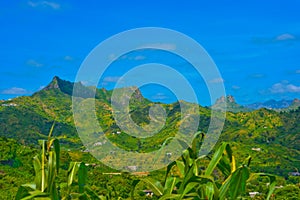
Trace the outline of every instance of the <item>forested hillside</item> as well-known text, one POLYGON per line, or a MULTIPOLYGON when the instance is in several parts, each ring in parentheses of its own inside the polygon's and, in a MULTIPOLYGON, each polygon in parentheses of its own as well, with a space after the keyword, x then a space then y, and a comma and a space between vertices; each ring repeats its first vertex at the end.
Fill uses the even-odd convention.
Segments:
MULTIPOLYGON (((106 167, 84 152, 85 148, 82 144, 74 126, 72 108, 72 99, 73 83, 54 77, 51 83, 43 89, 28 97, 20 97, 0 103, 0 113, 1 159, 0 172, 1 180, 0 189, 6 189, 6 180, 13 185, 9 190, 16 191, 17 185, 25 180, 32 178, 31 159, 36 151, 38 139, 46 139, 50 128, 55 120, 53 136, 59 139, 63 150, 63 157, 66 163, 71 160, 83 160, 89 163, 98 163, 99 170, 92 173, 99 173, 105 171, 115 171, 106 167), (25 173, 20 174, 20 170, 25 173)), ((290 175, 300 169, 300 108, 295 106, 290 110, 275 111, 263 108, 256 110, 245 108, 235 103, 231 98, 229 103, 230 108, 226 115, 225 127, 218 142, 228 141, 236 153, 240 162, 250 155, 252 156, 252 170, 256 172, 266 172, 278 175, 290 183, 299 183, 298 177, 290 175), (235 110, 242 107, 242 110, 235 110)), ((154 136, 147 138, 137 138, 120 131, 113 118, 110 100, 112 92, 105 89, 96 89, 95 101, 97 118, 107 138, 116 145, 124 149, 140 152, 149 152, 159 149, 166 139, 174 135, 180 123, 180 102, 169 104, 158 103, 165 108, 167 116, 165 127, 154 136)), ((157 104, 144 98, 138 88, 130 100, 130 114, 133 121, 140 125, 148 124, 150 120, 149 113, 150 106, 157 104)), ((200 120, 198 130, 205 134, 210 122, 210 108, 199 106, 200 120)), ((91 98, 91 90, 96 88, 86 87, 80 83, 75 83, 83 90, 81 98, 91 98)), ((108 184, 114 184, 109 181, 105 180, 108 184)), ((101 192, 100 186, 96 189, 101 192)), ((62 167, 67 171, 67 166, 62 167)), ((125 181, 130 181, 132 177, 125 181)))

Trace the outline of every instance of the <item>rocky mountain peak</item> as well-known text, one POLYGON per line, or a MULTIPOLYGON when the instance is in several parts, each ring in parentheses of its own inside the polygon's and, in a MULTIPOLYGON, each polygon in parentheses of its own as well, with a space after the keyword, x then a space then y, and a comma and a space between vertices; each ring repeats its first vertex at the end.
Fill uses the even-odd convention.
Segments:
POLYGON ((60 78, 58 76, 54 76, 52 80, 44 89, 45 90, 55 89, 59 89, 59 84, 60 78))
POLYGON ((236 103, 235 98, 231 95, 227 95, 229 96, 223 96, 218 99, 217 99, 215 104, 226 103, 236 103))
POLYGON ((292 103, 298 103, 296 104, 300 103, 300 99, 295 98, 292 103))
POLYGON ((141 101, 145 98, 143 97, 141 92, 139 88, 137 87, 136 86, 134 93, 133 94, 133 98, 138 100, 141 101))

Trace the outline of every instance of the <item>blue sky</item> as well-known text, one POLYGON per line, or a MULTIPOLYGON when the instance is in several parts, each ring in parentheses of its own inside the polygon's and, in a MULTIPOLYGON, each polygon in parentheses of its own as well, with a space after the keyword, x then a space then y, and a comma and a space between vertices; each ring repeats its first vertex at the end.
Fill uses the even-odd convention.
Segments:
MULTIPOLYGON (((300 15, 299 11, 300 1, 296 0, 276 1, 260 1, 256 0, 248 1, 141 1, 109 1, 31 0, 9 1, 2 0, 0 10, 0 22, 1 26, 0 37, 1 50, 0 63, 1 80, 0 85, 0 99, 6 99, 23 95, 29 95, 48 84, 55 75, 73 82, 77 72, 82 62, 91 50, 102 41, 115 34, 130 29, 142 27, 162 27, 177 30, 191 37, 201 44, 208 52, 218 67, 222 75, 222 79, 213 81, 225 83, 226 93, 235 96, 238 103, 244 104, 273 99, 287 99, 300 98, 300 15)), ((166 92, 145 88, 145 96, 153 100, 172 101, 166 92)), ((123 66, 132 62, 147 62, 147 55, 140 55, 136 51, 132 60, 123 59, 123 66)), ((119 75, 116 68, 105 78, 108 89, 116 81, 119 75)), ((203 104, 210 104, 207 100, 203 104)))

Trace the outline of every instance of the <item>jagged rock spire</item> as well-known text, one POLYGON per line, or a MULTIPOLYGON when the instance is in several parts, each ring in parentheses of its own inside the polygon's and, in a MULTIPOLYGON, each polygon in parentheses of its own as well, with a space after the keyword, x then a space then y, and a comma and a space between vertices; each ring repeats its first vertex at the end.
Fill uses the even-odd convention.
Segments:
POLYGON ((44 89, 44 90, 55 89, 59 89, 59 82, 60 78, 58 76, 54 76, 52 80, 44 89))

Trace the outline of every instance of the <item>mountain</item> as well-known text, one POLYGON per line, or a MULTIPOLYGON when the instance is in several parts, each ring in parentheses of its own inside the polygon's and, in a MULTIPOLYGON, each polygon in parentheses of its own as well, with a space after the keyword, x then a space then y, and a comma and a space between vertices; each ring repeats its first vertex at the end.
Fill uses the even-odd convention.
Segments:
POLYGON ((245 105, 245 107, 246 107, 254 110, 262 108, 272 109, 276 110, 277 109, 282 109, 287 108, 291 105, 293 101, 291 100, 280 100, 278 101, 274 100, 270 100, 265 102, 261 102, 245 105))
POLYGON ((236 103, 235 99, 232 95, 225 96, 223 96, 216 100, 215 104, 211 106, 214 109, 219 110, 223 110, 225 106, 227 111, 236 113, 239 112, 248 112, 252 110, 253 109, 247 108, 245 107, 236 103))
POLYGON ((296 99, 292 100, 277 100, 279 101, 273 100, 269 100, 265 102, 259 102, 251 104, 244 105, 244 107, 254 110, 261 109, 259 108, 264 108, 273 110, 278 111, 286 111, 295 110, 299 108, 300 106, 300 101, 299 99, 296 99))
MULTIPOLYGON (((133 148, 137 150, 136 144, 140 141, 125 134, 120 134, 120 137, 113 137, 110 133, 118 131, 119 129, 112 115, 112 109, 110 103, 113 91, 82 85, 81 83, 73 83, 61 79, 55 76, 49 84, 43 89, 28 97, 20 97, 0 103, 0 136, 16 139, 24 144, 37 144, 38 139, 46 138, 49 130, 55 120, 56 125, 53 134, 60 139, 66 145, 72 147, 77 147, 82 146, 74 125, 72 107, 72 102, 73 86, 76 84, 77 91, 74 94, 82 99, 88 99, 93 97, 93 90, 95 90, 95 98, 96 114, 103 131, 113 140, 121 146, 128 149, 133 148), (126 140, 131 142, 124 143, 126 140)), ((130 103, 130 115, 134 122, 138 124, 148 124, 150 120, 149 113, 149 109, 154 103, 144 98, 138 88, 132 87, 134 91, 130 103)), ((169 128, 163 130, 151 139, 157 144, 148 144, 144 141, 150 140, 148 138, 140 140, 148 145, 138 147, 148 151, 154 148, 158 148, 169 135, 168 133, 176 127, 179 119, 175 116, 181 111, 177 109, 177 104, 172 105, 165 105, 166 109, 171 111, 174 116, 170 116, 169 128)), ((121 88, 115 90, 127 90, 121 88)), ((121 103, 123 99, 120 97, 121 103)))
POLYGON ((281 109, 281 111, 288 111, 297 110, 300 106, 300 100, 298 99, 294 99, 288 107, 281 109))
MULTIPOLYGON (((43 89, 30 96, 19 97, 11 100, 0 102, 0 136, 14 139, 24 145, 36 145, 38 139, 45 139, 54 121, 56 125, 53 133, 55 137, 59 138, 62 144, 62 148, 79 149, 84 149, 78 136, 74 125, 72 107, 72 97, 74 84, 78 90, 74 95, 84 101, 88 101, 92 97, 93 91, 96 91, 95 100, 96 115, 106 137, 117 146, 126 150, 138 152, 150 152, 160 149, 161 145, 169 138, 174 136, 180 125, 184 119, 181 119, 181 106, 189 104, 182 101, 171 104, 166 104, 158 103, 164 108, 166 115, 165 126, 154 135, 150 137, 140 138, 127 134, 123 131, 121 131, 112 114, 111 97, 114 91, 87 86, 80 83, 74 83, 54 77, 50 83, 43 89)), ((289 172, 294 171, 295 168, 300 169, 300 125, 299 121, 300 117, 300 108, 291 111, 281 112, 263 108, 256 110, 252 110, 237 104, 233 96, 226 96, 217 100, 213 107, 219 109, 226 103, 228 108, 224 128, 219 141, 228 141, 234 148, 241 158, 247 157, 249 155, 253 156, 253 163, 252 167, 255 171, 275 173, 283 176, 288 177, 289 172)), ((146 126, 154 119, 151 113, 150 107, 156 104, 143 97, 138 88, 133 87, 131 88, 121 88, 116 90, 123 90, 130 89, 135 91, 130 98, 129 107, 129 113, 132 121, 141 126, 146 126)), ((200 120, 198 130, 206 133, 210 124, 210 118, 211 108, 199 106, 199 113, 195 111, 191 113, 191 117, 197 117, 200 113, 200 120)), ((292 105, 299 106, 299 100, 294 100, 292 105)), ((123 118, 123 123, 130 123, 127 118, 123 118)), ((157 118, 156 121, 163 121, 157 118)), ((122 103, 122 97, 119 103, 122 103)))

